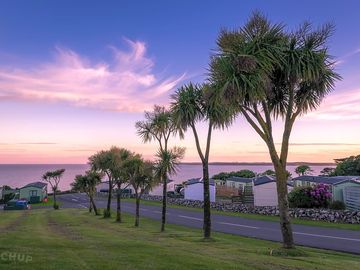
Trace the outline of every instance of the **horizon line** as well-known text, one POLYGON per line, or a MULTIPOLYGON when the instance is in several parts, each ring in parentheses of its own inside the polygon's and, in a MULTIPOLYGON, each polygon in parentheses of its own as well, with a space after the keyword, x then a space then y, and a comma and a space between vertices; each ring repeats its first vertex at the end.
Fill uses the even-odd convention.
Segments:
MULTIPOLYGON (((272 162, 239 162, 233 161, 229 162, 223 161, 213 161, 215 162, 210 162, 207 164, 212 165, 273 165, 272 162)), ((88 163, 0 163, 0 165, 88 165, 88 163)), ((337 164, 334 162, 313 162, 299 161, 295 161, 293 162, 287 162, 287 165, 311 165, 315 166, 326 165, 332 166, 337 164)), ((180 162, 180 164, 185 165, 202 165, 202 163, 200 162, 180 162)))

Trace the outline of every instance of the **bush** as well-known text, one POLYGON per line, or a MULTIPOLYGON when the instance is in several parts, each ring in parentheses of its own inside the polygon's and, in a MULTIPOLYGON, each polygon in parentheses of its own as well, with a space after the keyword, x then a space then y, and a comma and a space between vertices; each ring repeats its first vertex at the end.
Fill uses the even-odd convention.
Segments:
POLYGON ((9 194, 5 194, 3 200, 4 204, 5 204, 9 201, 13 199, 15 197, 15 193, 7 193, 9 194))
POLYGON ((308 188, 300 187, 298 188, 296 188, 291 191, 288 196, 289 202, 289 206, 292 208, 311 208, 312 206, 312 200, 307 191, 308 188))
POLYGON ((289 193, 289 201, 290 207, 295 208, 325 208, 329 207, 331 197, 330 186, 323 184, 319 184, 313 187, 304 187, 296 188, 289 193))
POLYGON ((345 210, 346 208, 346 206, 344 202, 340 201, 334 201, 330 203, 329 208, 335 210, 345 210))
POLYGON ((59 208, 59 205, 58 204, 54 204, 53 208, 56 210, 60 209, 59 208))
POLYGON ((111 216, 111 211, 109 211, 106 209, 104 209, 103 213, 103 217, 106 218, 110 218, 111 216))

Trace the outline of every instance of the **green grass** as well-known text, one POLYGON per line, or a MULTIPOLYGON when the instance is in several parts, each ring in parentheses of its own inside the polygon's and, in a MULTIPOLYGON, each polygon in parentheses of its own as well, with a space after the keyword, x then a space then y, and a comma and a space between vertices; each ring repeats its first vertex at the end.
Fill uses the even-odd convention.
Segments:
MULTIPOLYGON (((295 224, 314 226, 332 228, 352 230, 360 230, 360 224, 333 223, 322 221, 316 221, 298 218, 292 218, 292 223, 295 224)), ((257 214, 240 213, 232 212, 227 212, 215 210, 212 210, 212 213, 221 215, 232 216, 236 216, 245 218, 258 220, 267 221, 279 222, 279 217, 275 216, 269 216, 257 214)), ((200 208, 195 208, 177 205, 172 204, 168 204, 168 207, 172 208, 185 209, 193 211, 204 211, 200 208)), ((141 204, 145 205, 149 205, 158 206, 162 203, 157 201, 152 201, 142 200, 141 204)), ((135 202, 135 199, 123 199, 123 201, 131 202, 135 202)))
MULTIPOLYGON (((53 197, 48 197, 48 201, 46 202, 42 202, 34 204, 31 204, 32 208, 42 207, 47 206, 52 207, 53 205, 53 197)), ((61 202, 57 199, 57 203, 60 207, 61 206, 61 202)))
POLYGON ((89 214, 86 210, 78 209, 61 209, 57 211, 50 209, 38 209, 29 211, 12 211, 0 213, 0 255, 9 253, 19 256, 29 256, 33 259, 29 262, 9 260, 9 256, 0 256, 0 269, 104 269, 198 269, 297 269, 316 269, 320 270, 341 269, 346 265, 346 269, 360 269, 360 257, 353 255, 309 248, 299 248, 291 252, 286 252, 280 248, 280 244, 272 242, 220 233, 213 233, 213 241, 203 241, 201 237, 201 231, 174 225, 167 225, 166 233, 159 233, 160 222, 144 218, 141 219, 140 228, 133 227, 134 216, 124 215, 125 222, 121 224, 115 223, 113 218, 107 219, 89 214), (2 233, 5 227, 9 228, 6 233, 2 233), (13 226, 9 226, 9 222, 14 222, 13 226))

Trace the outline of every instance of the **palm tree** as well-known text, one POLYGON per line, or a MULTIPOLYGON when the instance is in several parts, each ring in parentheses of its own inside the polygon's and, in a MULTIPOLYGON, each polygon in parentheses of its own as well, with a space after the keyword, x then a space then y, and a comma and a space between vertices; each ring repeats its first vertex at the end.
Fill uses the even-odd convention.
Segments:
POLYGON ((53 199, 54 201, 53 208, 57 210, 60 207, 57 205, 56 198, 56 192, 58 191, 58 187, 60 180, 63 175, 63 174, 65 171, 65 169, 60 169, 53 171, 49 171, 45 173, 42 177, 42 179, 46 182, 50 184, 53 192, 53 199))
POLYGON ((286 167, 288 155, 290 135, 295 121, 297 117, 317 108, 323 99, 334 87, 335 81, 341 77, 334 70, 334 66, 328 51, 326 43, 333 30, 332 25, 325 25, 314 31, 309 24, 305 23, 298 31, 291 33, 285 31, 283 24, 273 24, 260 13, 254 13, 246 24, 238 30, 231 31, 223 30, 220 34, 217 42, 218 46, 218 53, 213 56, 210 67, 211 82, 222 88, 223 92, 223 98, 233 103, 234 107, 241 113, 266 144, 275 170, 277 181, 277 188, 281 227, 284 247, 289 248, 294 247, 293 237, 288 208, 287 189, 287 176, 286 167), (278 152, 275 146, 272 122, 279 119, 283 121, 284 126, 280 151, 278 152))
POLYGON ((152 188, 157 182, 154 176, 154 164, 149 161, 144 161, 140 155, 135 155, 124 162, 123 170, 124 174, 126 174, 130 184, 131 184, 134 189, 135 193, 136 204, 135 227, 139 227, 140 207, 140 202, 142 195, 152 189, 152 188))
POLYGON ((85 175, 76 175, 74 181, 71 185, 73 190, 81 192, 85 192, 89 198, 90 202, 89 207, 89 212, 91 212, 91 209, 94 209, 95 216, 99 214, 94 200, 94 196, 96 192, 96 187, 100 182, 101 184, 101 176, 99 173, 92 171, 86 171, 85 175))
POLYGON ((104 210, 104 218, 110 218, 111 216, 111 208, 112 190, 113 190, 116 183, 115 183, 113 174, 113 170, 112 156, 110 152, 111 151, 106 151, 102 150, 89 157, 89 162, 88 162, 91 167, 91 170, 107 175, 109 187, 108 190, 108 197, 106 210, 104 210))
POLYGON ((117 212, 116 221, 118 222, 122 222, 121 209, 121 196, 124 183, 125 185, 128 181, 128 180, 125 176, 124 178, 123 167, 124 163, 127 159, 131 158, 134 154, 130 151, 124 148, 120 148, 112 146, 109 152, 111 157, 111 166, 110 171, 111 171, 114 184, 117 186, 117 207, 116 214, 117 212))
POLYGON ((189 83, 190 84, 180 87, 172 97, 171 109, 175 123, 180 132, 185 132, 189 127, 192 130, 195 140, 197 151, 202 163, 203 170, 204 200, 204 224, 203 229, 205 238, 211 238, 211 225, 209 175, 209 170, 208 165, 210 152, 210 148, 212 132, 214 128, 224 128, 229 126, 234 118, 232 113, 227 108, 231 108, 224 104, 218 94, 218 91, 211 85, 205 84, 200 86, 189 83), (207 121, 208 127, 205 150, 205 151, 202 150, 196 126, 197 122, 207 121))
MULTIPOLYGON (((168 142, 171 135, 175 136, 177 133, 177 129, 172 120, 171 112, 164 107, 155 105, 153 111, 149 112, 145 112, 145 121, 138 121, 135 126, 137 130, 137 134, 141 137, 144 143, 148 143, 152 141, 156 141, 159 145, 159 151, 162 152, 162 151, 167 152, 168 150, 168 142)), ((162 233, 165 229, 166 217, 167 195, 167 187, 168 171, 161 171, 164 173, 162 175, 158 175, 159 179, 163 186, 162 210, 161 231, 162 233)), ((179 134, 181 139, 184 136, 181 132, 179 134)))

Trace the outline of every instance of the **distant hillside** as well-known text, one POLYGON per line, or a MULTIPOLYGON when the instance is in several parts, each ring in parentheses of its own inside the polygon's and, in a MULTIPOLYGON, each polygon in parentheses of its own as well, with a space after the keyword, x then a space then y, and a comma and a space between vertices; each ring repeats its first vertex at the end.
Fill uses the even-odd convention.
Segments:
MULTIPOLYGON (((247 166, 272 166, 273 164, 269 162, 210 162, 209 165, 213 165, 232 166, 236 165, 247 166)), ((287 165, 292 166, 304 165, 315 166, 335 166, 335 163, 331 163, 313 162, 288 162, 287 165)), ((184 162, 180 164, 187 165, 201 165, 201 162, 184 162)))

